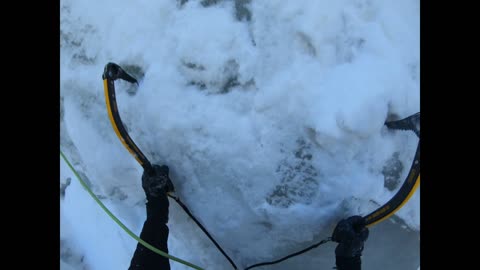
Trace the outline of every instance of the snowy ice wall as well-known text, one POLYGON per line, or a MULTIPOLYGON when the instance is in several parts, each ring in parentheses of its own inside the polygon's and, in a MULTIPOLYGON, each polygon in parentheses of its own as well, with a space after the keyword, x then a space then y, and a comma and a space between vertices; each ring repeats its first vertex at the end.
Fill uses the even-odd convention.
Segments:
MULTIPOLYGON (((121 116, 131 136, 151 161, 169 165, 178 195, 241 267, 267 260, 273 260, 310 245, 329 235, 337 221, 352 214, 366 215, 393 196, 408 172, 418 140, 413 133, 387 130, 383 125, 385 120, 405 117, 419 110, 419 1, 342 0, 336 1, 276 0, 228 1, 127 1, 123 0, 85 1, 61 0, 61 146, 100 197, 127 226, 139 234, 144 220, 144 196, 140 183, 142 169, 124 148, 113 131, 106 112, 101 76, 105 63, 116 62, 140 80, 139 88, 117 81, 117 100, 121 116)), ((61 209, 62 269, 126 269, 136 244, 107 217, 80 186, 67 167, 61 166, 61 209)), ((419 262, 419 191, 393 218, 374 227, 366 244, 363 261, 365 269, 417 269, 419 262)), ((172 201, 169 225, 171 230, 169 245, 172 254, 210 269, 230 269, 229 264, 206 238, 172 201)), ((268 269, 329 269, 335 264, 332 243, 268 269)), ((172 263, 172 269, 187 269, 176 263, 172 263)))

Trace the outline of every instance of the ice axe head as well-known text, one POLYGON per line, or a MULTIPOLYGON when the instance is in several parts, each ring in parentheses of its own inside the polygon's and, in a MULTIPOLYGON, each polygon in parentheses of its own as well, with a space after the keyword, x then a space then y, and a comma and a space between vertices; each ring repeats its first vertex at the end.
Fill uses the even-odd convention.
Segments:
POLYGON ((124 71, 119 65, 110 62, 105 66, 103 75, 102 76, 103 79, 115 80, 120 79, 133 83, 138 84, 137 80, 124 71))

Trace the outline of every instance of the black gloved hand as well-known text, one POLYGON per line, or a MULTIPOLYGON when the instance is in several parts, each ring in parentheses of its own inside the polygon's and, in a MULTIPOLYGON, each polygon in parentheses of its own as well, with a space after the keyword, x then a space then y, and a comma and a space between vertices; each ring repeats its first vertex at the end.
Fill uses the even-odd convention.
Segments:
POLYGON ((157 165, 152 165, 152 170, 148 171, 144 170, 142 177, 142 186, 148 198, 149 197, 158 197, 162 195, 166 195, 166 193, 174 190, 173 185, 169 177, 169 170, 168 166, 164 165, 161 166, 157 165))
POLYGON ((352 216, 348 218, 341 220, 337 225, 332 235, 332 240, 339 243, 335 251, 336 256, 341 257, 357 257, 361 256, 364 246, 364 242, 368 239, 369 231, 366 225, 364 218, 360 216, 352 216))

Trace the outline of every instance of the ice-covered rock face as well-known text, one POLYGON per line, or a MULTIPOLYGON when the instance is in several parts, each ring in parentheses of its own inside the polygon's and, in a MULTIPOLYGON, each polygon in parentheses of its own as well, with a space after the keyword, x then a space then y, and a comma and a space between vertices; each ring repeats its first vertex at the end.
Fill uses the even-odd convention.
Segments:
MULTIPOLYGON (((179 196, 239 265, 245 266, 266 260, 273 260, 308 246, 328 236, 340 219, 353 214, 366 215, 393 196, 408 173, 418 140, 412 132, 390 131, 382 124, 392 115, 404 117, 419 111, 419 1, 344 0, 340 1, 282 1, 278 0, 224 1, 85 1, 61 0, 61 145, 97 193, 114 207, 118 216, 136 232, 140 231, 144 218, 140 180, 142 169, 118 140, 108 120, 101 78, 104 65, 109 62, 118 63, 141 83, 137 88, 125 82, 117 82, 117 99, 121 117, 131 136, 151 161, 168 165, 179 196)), ((363 259, 366 269, 417 269, 419 262, 419 191, 392 219, 372 228, 363 259)), ((169 225, 171 230, 169 244, 171 253, 210 269, 229 269, 229 265, 194 225, 172 201, 169 225)), ((333 244, 328 244, 297 258, 290 260, 271 269, 316 269, 334 266, 333 244)), ((108 262, 97 257, 102 248, 84 242, 100 240, 80 237, 68 229, 68 254, 82 254, 82 262, 93 269, 108 268, 108 262)), ((61 182, 63 212, 75 211, 75 207, 86 202, 74 200, 69 194, 85 192, 76 185, 73 176, 63 172, 61 182)), ((114 247, 111 251, 123 258, 120 263, 127 264, 136 244, 126 237, 107 237, 114 247)), ((76 215, 64 214, 62 218, 75 225, 76 215)), ((185 269, 173 263, 173 269, 185 269)))

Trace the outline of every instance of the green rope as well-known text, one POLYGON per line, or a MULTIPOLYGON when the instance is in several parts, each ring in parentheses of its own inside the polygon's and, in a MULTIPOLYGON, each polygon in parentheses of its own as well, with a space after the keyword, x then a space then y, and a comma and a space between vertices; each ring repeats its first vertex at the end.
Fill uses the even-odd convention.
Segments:
POLYGON ((74 173, 77 178, 82 185, 88 192, 92 197, 109 216, 129 235, 144 246, 150 250, 162 256, 178 262, 182 264, 186 265, 192 268, 200 270, 205 270, 200 267, 164 252, 156 248, 143 240, 137 236, 122 223, 119 219, 115 217, 97 197, 88 186, 81 178, 77 172, 60 149, 60 154, 65 161, 74 173))

